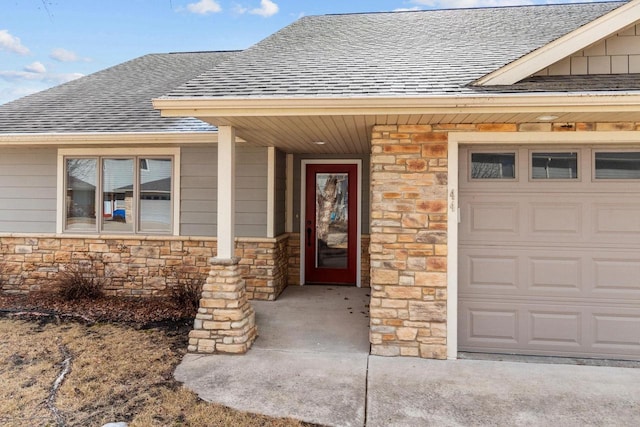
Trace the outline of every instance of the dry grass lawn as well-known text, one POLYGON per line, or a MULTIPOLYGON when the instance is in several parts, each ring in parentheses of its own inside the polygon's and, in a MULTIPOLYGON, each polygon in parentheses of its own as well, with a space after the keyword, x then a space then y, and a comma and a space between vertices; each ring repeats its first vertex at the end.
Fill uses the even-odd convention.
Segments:
POLYGON ((304 425, 294 420, 278 419, 240 412, 204 402, 173 380, 173 371, 183 354, 184 337, 171 335, 160 329, 137 330, 131 327, 114 324, 97 324, 89 326, 71 322, 47 323, 0 318, 0 426, 100 426, 108 422, 127 421, 130 426, 299 426, 304 425), (65 350, 71 356, 70 370, 52 400, 51 391, 54 383, 62 371, 65 350), (56 418, 51 408, 58 409, 60 416, 56 418))

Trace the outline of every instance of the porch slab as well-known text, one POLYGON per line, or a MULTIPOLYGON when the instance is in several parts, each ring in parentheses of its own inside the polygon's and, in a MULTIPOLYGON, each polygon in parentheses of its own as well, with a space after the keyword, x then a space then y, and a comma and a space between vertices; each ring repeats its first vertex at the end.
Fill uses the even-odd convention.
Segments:
POLYGON ((321 353, 295 352, 268 350, 253 348, 247 354, 239 356, 215 355, 211 356, 187 355, 175 373, 175 378, 197 393, 204 400, 221 404, 235 409, 278 417, 290 417, 325 426, 363 426, 365 413, 366 374, 367 354, 321 353))
POLYGON ((251 301, 256 313, 256 321, 259 335, 250 351, 243 356, 209 355, 187 355, 175 372, 175 377, 205 400, 241 410, 279 417, 291 417, 322 425, 333 426, 363 426, 365 419, 366 381, 369 350, 368 329, 369 322, 368 315, 369 289, 332 286, 315 286, 295 287, 287 287, 277 301, 251 301))
POLYGON ((255 309, 259 336, 254 345, 257 348, 267 350, 280 350, 285 349, 290 352, 314 352, 368 354, 370 349, 369 336, 369 311, 370 289, 341 286, 308 285, 310 286, 288 286, 276 301, 250 301, 255 309))

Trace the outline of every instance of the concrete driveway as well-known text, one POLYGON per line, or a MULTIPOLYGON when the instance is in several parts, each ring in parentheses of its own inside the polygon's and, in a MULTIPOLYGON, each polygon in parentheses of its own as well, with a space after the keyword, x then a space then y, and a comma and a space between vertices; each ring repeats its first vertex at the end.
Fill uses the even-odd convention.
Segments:
POLYGON ((368 332, 368 289, 324 286, 288 287, 277 302, 251 302, 256 309, 259 337, 248 354, 242 356, 186 355, 174 375, 203 399, 241 410, 280 417, 290 417, 326 426, 561 426, 638 426, 640 422, 640 364, 630 363, 622 367, 540 363, 527 363, 531 359, 522 358, 523 362, 480 360, 435 361, 412 358, 389 358, 369 355, 368 332))

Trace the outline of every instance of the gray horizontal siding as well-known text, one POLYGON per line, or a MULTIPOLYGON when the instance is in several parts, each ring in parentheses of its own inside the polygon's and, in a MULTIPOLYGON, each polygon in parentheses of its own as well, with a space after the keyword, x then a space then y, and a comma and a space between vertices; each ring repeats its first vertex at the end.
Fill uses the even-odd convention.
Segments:
POLYGON ((53 149, 10 149, 2 148, 0 152, 0 232, 27 233, 55 233, 56 221, 56 193, 57 151, 53 149))
MULTIPOLYGON (((217 236, 217 146, 210 147, 186 147, 182 149, 181 162, 181 235, 206 236, 217 236)), ((236 235, 240 237, 266 237, 267 197, 267 148, 261 147, 237 146, 236 156, 236 235)))

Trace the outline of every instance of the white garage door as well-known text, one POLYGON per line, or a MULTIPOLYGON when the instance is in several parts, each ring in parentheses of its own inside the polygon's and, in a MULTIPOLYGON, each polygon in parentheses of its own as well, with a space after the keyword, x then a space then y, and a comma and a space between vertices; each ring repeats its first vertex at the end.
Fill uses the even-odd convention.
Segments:
POLYGON ((459 235, 459 347, 461 351, 609 358, 640 360, 640 149, 617 148, 540 146, 536 147, 499 147, 461 147, 460 152, 460 197, 461 219, 459 235))

